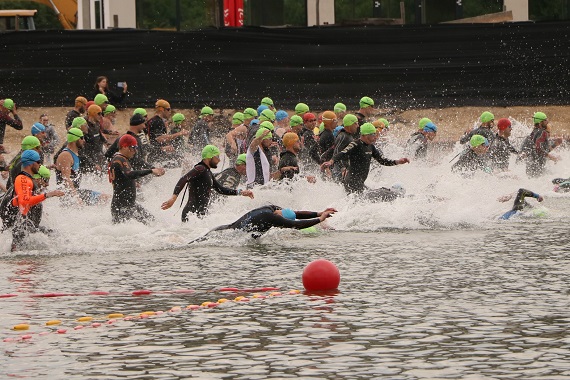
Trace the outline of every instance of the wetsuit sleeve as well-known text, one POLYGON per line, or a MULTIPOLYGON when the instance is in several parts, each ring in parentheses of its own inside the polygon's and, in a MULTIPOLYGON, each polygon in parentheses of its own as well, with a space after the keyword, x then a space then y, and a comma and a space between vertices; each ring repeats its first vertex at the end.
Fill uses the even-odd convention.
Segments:
POLYGON ((379 150, 373 145, 371 145, 372 155, 373 158, 382 165, 385 166, 393 166, 398 164, 395 160, 390 160, 385 158, 379 150))
POLYGON ((3 121, 8 125, 9 125, 15 129, 18 130, 22 130, 23 128, 23 124, 21 120, 18 115, 14 115, 14 118, 12 118, 7 114, 6 114, 3 121))
POLYGON ((470 140, 474 133, 474 130, 473 130, 468 133, 464 134, 460 139, 459 141, 461 144, 465 144, 466 143, 470 140))
POLYGON ((118 144, 119 138, 117 138, 111 145, 107 150, 105 153, 105 157, 109 159, 112 159, 116 152, 118 152, 118 144))
POLYGON ((212 176, 213 188, 219 193, 225 195, 238 195, 238 190, 233 189, 222 186, 216 179, 212 174, 212 176))
POLYGON ((511 210, 515 210, 519 211, 523 209, 525 205, 525 198, 528 197, 532 197, 538 199, 540 195, 528 190, 520 188, 518 192, 513 205, 513 209, 511 210))
POLYGON ((14 183, 14 189, 16 196, 12 204, 16 206, 15 201, 22 215, 27 215, 31 207, 32 207, 45 200, 47 195, 45 193, 34 195, 33 194, 34 185, 32 179, 24 175, 18 175, 14 183))
POLYGON ((291 220, 275 214, 269 214, 266 221, 273 227, 288 228, 302 229, 310 227, 315 225, 321 222, 319 218, 301 219, 291 220))
POLYGON ((334 155, 332 159, 335 161, 333 162, 337 162, 344 159, 351 151, 353 149, 357 146, 357 141, 353 141, 347 145, 343 150, 334 155))
POLYGON ((182 190, 191 179, 197 177, 202 174, 202 173, 205 169, 201 166, 197 166, 181 177, 175 186, 173 193, 175 195, 179 195, 182 190))
POLYGON ((318 214, 317 212, 309 211, 295 211, 296 217, 298 219, 305 219, 318 218, 318 214))
POLYGON ((152 169, 136 170, 132 170, 129 164, 126 159, 122 158, 114 161, 112 166, 114 171, 118 170, 122 172, 125 177, 129 179, 137 179, 152 173, 152 169))

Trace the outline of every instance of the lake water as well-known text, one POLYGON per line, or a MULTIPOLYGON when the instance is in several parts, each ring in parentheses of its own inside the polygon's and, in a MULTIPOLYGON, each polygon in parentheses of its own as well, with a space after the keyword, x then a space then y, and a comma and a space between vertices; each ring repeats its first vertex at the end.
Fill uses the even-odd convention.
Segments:
MULTIPOLYGON (((231 378, 236 379, 293 378, 484 379, 570 378, 570 348, 568 303, 570 194, 553 193, 551 178, 569 176, 569 151, 560 152, 564 160, 555 165, 550 163, 548 176, 527 180, 523 167, 513 164, 513 177, 501 178, 481 173, 469 180, 450 174, 448 162, 458 151, 443 154, 439 165, 417 163, 389 168, 374 167, 367 183, 371 188, 400 183, 407 189, 407 197, 390 204, 361 202, 357 197, 346 197, 340 187, 329 183, 296 183, 289 187, 281 186, 255 190, 256 198, 231 197, 214 204, 208 217, 181 224, 175 209, 160 211, 160 205, 170 194, 181 171, 173 170, 145 186, 142 202, 158 219, 151 227, 134 223, 112 226, 108 205, 79 209, 62 209, 54 198, 45 202, 44 225, 57 229, 57 236, 31 235, 29 251, 9 253, 10 235, 0 234, 0 294, 17 294, 10 298, 0 298, 0 378, 113 379, 231 378), (237 232, 222 234, 200 244, 186 244, 215 226, 231 222, 250 209, 269 203, 297 209, 321 210, 332 205, 340 211, 327 222, 331 229, 312 234, 286 230, 272 230, 257 241, 237 232), (304 266, 320 257, 336 263, 342 275, 338 292, 324 295, 289 294, 289 290, 303 290, 301 276, 304 266), (499 196, 514 192, 523 186, 546 197, 541 205, 531 198, 528 203, 537 206, 512 221, 497 220, 512 204, 497 202, 499 196), (225 302, 216 307, 185 310, 187 305, 248 296, 249 302, 225 302), (120 313, 136 317, 107 324, 107 314, 120 313), (280 288, 281 295, 246 290, 266 287, 280 288), (66 293, 75 295, 46 298, 32 296, 47 293, 66 293), (29 331, 12 331, 13 325, 29 323, 29 331), (142 289, 152 290, 150 295, 135 296, 131 292, 142 289), (164 311, 148 318, 137 318, 147 311, 164 311), (219 291, 226 286, 245 290, 234 292, 219 291), (61 320, 60 326, 48 327, 46 321, 61 320), (76 322, 82 316, 95 317, 91 322, 76 322), (93 295, 92 291, 106 291, 109 295, 93 295)), ((108 190, 108 182, 88 178, 84 186, 108 190)), ((385 149, 386 157, 401 157, 401 148, 389 145, 385 149)))

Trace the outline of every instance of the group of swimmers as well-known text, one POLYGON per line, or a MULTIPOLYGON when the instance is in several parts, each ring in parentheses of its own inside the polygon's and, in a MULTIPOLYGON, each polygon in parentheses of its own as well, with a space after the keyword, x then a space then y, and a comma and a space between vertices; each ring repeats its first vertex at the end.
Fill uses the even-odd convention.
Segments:
MULTIPOLYGON (((385 167, 410 163, 410 158, 389 159, 384 157, 379 143, 388 133, 391 124, 384 118, 375 119, 374 101, 367 96, 360 99, 358 112, 348 113, 345 105, 340 103, 317 116, 305 103, 296 104, 293 116, 284 110, 276 110, 272 98, 264 97, 258 108, 248 108, 232 115, 231 125, 224 137, 225 156, 231 160, 230 167, 215 175, 211 172, 220 164, 221 150, 212 143, 210 136, 215 121, 213 108, 202 107, 197 123, 189 130, 185 114, 173 113, 169 102, 163 99, 157 100, 152 118, 144 108, 136 108, 130 118, 128 131, 122 136, 114 126, 117 111, 103 92, 98 92, 92 101, 80 96, 75 99, 75 106, 66 116, 66 140, 59 150, 53 149, 53 138, 47 134, 48 126, 40 122, 33 124, 30 135, 22 139, 21 150, 7 163, 1 155, 5 150, 0 148, 0 170, 9 173, 6 192, 0 205, 3 229, 12 228, 13 249, 18 249, 26 233, 41 230, 41 202, 50 197, 61 197, 63 206, 75 203, 85 205, 104 203, 111 199, 112 220, 116 224, 133 218, 145 224, 153 220, 153 215, 136 202, 137 190, 147 175, 162 176, 167 168, 183 167, 189 158, 200 154, 201 160, 179 179, 170 198, 161 205, 163 210, 170 209, 181 193, 188 197, 182 213, 182 221, 187 221, 191 213, 201 217, 207 213, 213 190, 223 195, 238 195, 254 198, 254 187, 274 181, 289 181, 299 177, 313 183, 318 179, 341 183, 347 193, 359 193, 366 199, 378 201, 392 201, 406 193, 402 187, 370 189, 365 186, 372 158, 385 167), (113 188, 113 196, 81 187, 82 173, 107 173, 113 188), (51 170, 55 170, 57 183, 62 190, 47 191, 51 170)), ((453 171, 468 174, 480 170, 494 172, 508 170, 510 154, 526 159, 528 176, 538 176, 544 172, 546 160, 558 160, 551 152, 561 141, 551 138, 547 116, 541 112, 533 114, 534 128, 519 153, 508 141, 512 128, 509 119, 500 119, 495 132, 494 114, 486 111, 480 117, 481 126, 467 131, 460 141, 468 144, 452 167, 453 171)), ((299 228, 318 223, 334 214, 334 208, 318 212, 293 211, 276 206, 269 206, 254 210, 232 224, 220 227, 262 232, 273 226, 299 228)), ((429 144, 437 135, 438 127, 430 119, 424 118, 418 122, 419 129, 406 142, 406 150, 410 157, 419 160, 426 158, 429 144)), ((0 101, 0 147, 3 142, 6 124, 21 131, 23 125, 14 102, 9 98, 0 101)), ((512 211, 521 211, 527 195, 542 200, 538 194, 521 189, 512 211)), ((557 190, 570 190, 570 180, 557 179, 557 190)))

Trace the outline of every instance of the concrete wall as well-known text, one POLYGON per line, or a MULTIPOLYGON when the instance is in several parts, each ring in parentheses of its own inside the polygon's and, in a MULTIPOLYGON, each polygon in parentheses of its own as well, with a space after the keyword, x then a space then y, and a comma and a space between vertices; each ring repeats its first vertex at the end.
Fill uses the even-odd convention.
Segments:
POLYGON ((335 23, 334 4, 334 0, 307 0, 307 26, 324 25, 329 24, 331 25, 335 23))
POLYGON ((513 17, 513 21, 529 21, 529 11, 528 0, 504 0, 504 6, 506 11, 512 11, 513 17))
POLYGON ((136 0, 104 0, 105 24, 106 28, 136 28, 136 0))

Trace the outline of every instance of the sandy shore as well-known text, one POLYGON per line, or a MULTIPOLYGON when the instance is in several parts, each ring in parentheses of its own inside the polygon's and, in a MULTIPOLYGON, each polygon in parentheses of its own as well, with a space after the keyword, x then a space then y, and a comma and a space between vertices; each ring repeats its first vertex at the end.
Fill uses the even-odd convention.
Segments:
MULTIPOLYGON (((527 125, 531 125, 533 112, 541 111, 546 113, 552 125, 553 135, 570 135, 570 106, 526 106, 524 107, 493 107, 486 109, 478 107, 459 107, 436 109, 408 110, 404 111, 394 110, 384 110, 378 117, 386 117, 391 123, 391 133, 399 138, 406 139, 416 128, 418 120, 423 117, 428 117, 439 127, 437 140, 444 141, 457 141, 466 129, 473 126, 482 112, 488 110, 494 114, 497 120, 503 117, 509 117, 527 125)), ((61 139, 65 136, 64 120, 67 113, 71 108, 18 108, 18 113, 24 124, 24 128, 21 132, 7 126, 4 146, 10 152, 8 156, 18 151, 21 140, 30 133, 32 124, 39 120, 41 114, 46 113, 50 118, 50 122, 56 126, 56 130, 61 139)), ((122 132, 127 130, 133 109, 125 109, 117 112, 117 118, 116 127, 122 132)), ((230 126, 231 115, 235 110, 215 110, 218 122, 217 128, 223 129, 225 117, 225 128, 230 126)), ((172 110, 183 113, 192 125, 197 116, 197 110, 181 109, 172 110)), ((149 116, 153 116, 153 110, 148 108, 149 116)))

